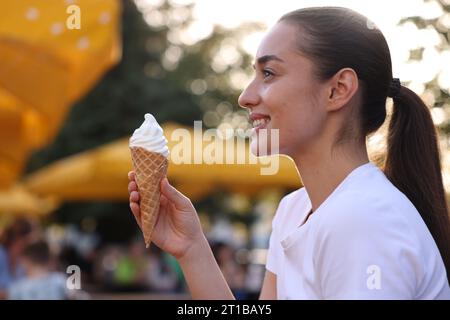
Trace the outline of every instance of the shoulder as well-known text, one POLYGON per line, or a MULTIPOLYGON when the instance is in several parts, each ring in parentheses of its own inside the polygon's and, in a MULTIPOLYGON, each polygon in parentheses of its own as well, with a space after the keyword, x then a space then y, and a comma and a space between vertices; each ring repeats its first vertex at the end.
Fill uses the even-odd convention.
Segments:
POLYGON ((382 191, 370 190, 373 192, 364 192, 364 190, 347 190, 336 197, 324 211, 317 224, 317 240, 318 250, 325 254, 334 251, 345 252, 348 258, 362 259, 366 258, 376 260, 381 258, 417 266, 423 264, 423 256, 426 245, 417 230, 421 219, 419 214, 402 193, 393 187, 392 189, 382 191), (386 196, 387 191, 390 195, 386 196))
POLYGON ((400 263, 399 259, 403 261, 409 260, 408 264, 423 265, 423 256, 431 245, 426 235, 426 228, 420 215, 408 198, 392 184, 380 170, 371 170, 369 174, 342 189, 331 198, 317 215, 316 224, 317 245, 319 251, 325 254, 337 250, 342 253, 353 254, 356 259, 364 255, 384 257, 400 263))
POLYGON ((411 225, 411 218, 416 218, 420 215, 414 207, 402 193, 395 188, 388 187, 384 190, 375 190, 370 188, 366 190, 349 189, 339 194, 329 202, 323 212, 319 212, 324 216, 320 220, 320 225, 325 228, 329 228, 333 233, 343 233, 350 232, 356 235, 361 232, 363 236, 369 232, 376 232, 381 235, 382 233, 391 232, 396 230, 403 233, 408 233, 412 232, 411 225))
POLYGON ((331 201, 330 206, 317 214, 323 214, 317 221, 316 261, 325 295, 332 297, 367 297, 390 298, 413 298, 417 287, 425 273, 423 257, 423 246, 407 217, 416 213, 412 211, 407 213, 400 211, 407 207, 401 193, 392 195, 388 199, 380 192, 368 193, 363 190, 346 190, 331 201), (366 283, 376 275, 382 274, 382 290, 374 290, 366 283))
POLYGON ((273 220, 273 227, 278 224, 283 220, 291 213, 295 212, 296 207, 303 204, 306 205, 309 200, 308 196, 304 187, 291 192, 283 197, 280 201, 273 220))

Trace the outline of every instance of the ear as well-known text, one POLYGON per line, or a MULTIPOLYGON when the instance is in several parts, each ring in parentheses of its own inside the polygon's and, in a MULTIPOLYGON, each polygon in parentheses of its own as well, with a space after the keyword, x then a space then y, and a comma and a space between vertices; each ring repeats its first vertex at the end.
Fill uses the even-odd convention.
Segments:
POLYGON ((343 68, 334 75, 329 82, 328 92, 327 107, 327 111, 335 111, 340 109, 346 105, 350 101, 357 91, 359 86, 358 76, 354 70, 350 68, 343 68))

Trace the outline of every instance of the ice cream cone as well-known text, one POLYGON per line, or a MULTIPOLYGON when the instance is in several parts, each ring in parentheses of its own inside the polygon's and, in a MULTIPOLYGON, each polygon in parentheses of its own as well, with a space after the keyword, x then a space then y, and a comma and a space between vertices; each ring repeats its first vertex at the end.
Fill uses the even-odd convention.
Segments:
POLYGON ((130 147, 133 165, 140 198, 141 226, 144 237, 145 244, 148 249, 151 241, 151 237, 156 221, 159 210, 160 202, 160 182, 167 175, 168 162, 167 158, 163 154, 149 151, 141 147, 130 147))

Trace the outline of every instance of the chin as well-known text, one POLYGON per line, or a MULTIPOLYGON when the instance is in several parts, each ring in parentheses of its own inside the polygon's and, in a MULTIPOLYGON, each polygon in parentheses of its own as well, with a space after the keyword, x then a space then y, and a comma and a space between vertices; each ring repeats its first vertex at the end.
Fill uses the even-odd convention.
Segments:
POLYGON ((270 143, 268 145, 267 141, 263 141, 258 139, 252 139, 250 145, 250 150, 253 155, 258 157, 261 156, 269 156, 274 155, 285 154, 280 150, 272 150, 270 143))
POLYGON ((276 137, 263 133, 265 132, 263 130, 256 134, 255 130, 251 136, 250 145, 250 149, 253 155, 258 156, 285 155, 284 154, 290 155, 286 152, 288 148, 285 148, 280 140, 278 133, 276 137))

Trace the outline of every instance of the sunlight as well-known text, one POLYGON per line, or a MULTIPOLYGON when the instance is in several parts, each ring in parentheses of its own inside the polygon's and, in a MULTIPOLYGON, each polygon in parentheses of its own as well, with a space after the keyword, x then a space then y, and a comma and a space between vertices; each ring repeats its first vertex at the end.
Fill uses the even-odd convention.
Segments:
MULTIPOLYGON (((435 18, 442 14, 442 9, 435 3, 425 3, 421 0, 402 0, 394 1, 384 0, 371 2, 354 0, 307 0, 299 2, 287 0, 278 0, 276 7, 269 1, 248 0, 244 1, 237 0, 221 1, 196 0, 193 14, 195 20, 203 25, 210 25, 219 24, 227 28, 233 28, 245 22, 263 22, 268 28, 272 25, 285 13, 303 7, 330 5, 348 7, 366 16, 383 32, 390 47, 393 64, 393 70, 394 76, 399 77, 404 81, 423 83, 427 82, 434 78, 440 71, 442 64, 436 62, 441 60, 438 53, 434 47, 440 43, 441 39, 434 29, 418 30, 414 23, 407 23, 403 26, 397 25, 401 18, 414 15, 423 16, 428 19, 435 18), (410 55, 409 49, 424 47, 424 59, 419 62, 408 62, 410 55)), ((255 55, 258 46, 264 35, 264 32, 256 32, 244 37, 240 45, 244 50, 255 55)), ((196 28, 190 32, 191 42, 205 37, 204 29, 196 28)), ((214 69, 224 70, 226 56, 222 55, 219 59, 215 61, 214 69)), ((440 78, 445 86, 448 81, 448 72, 444 72, 440 78)), ((189 2, 184 0, 183 3, 189 2)))
MULTIPOLYGON (((304 0, 300 2, 288 0, 278 0, 275 6, 271 1, 251 0, 242 1, 238 0, 219 1, 201 0, 170 0, 171 4, 178 7, 188 4, 194 4, 193 13, 193 23, 186 28, 170 33, 170 41, 175 44, 182 43, 186 45, 191 45, 209 36, 213 30, 214 25, 220 25, 226 28, 234 28, 245 22, 261 22, 268 28, 274 24, 284 13, 304 7, 332 5, 348 7, 368 17, 368 26, 374 24, 383 32, 389 45, 392 59, 394 77, 400 77, 402 81, 414 83, 422 83, 429 82, 440 73, 439 82, 445 89, 449 88, 450 77, 447 69, 441 70, 445 64, 441 63, 447 55, 439 54, 434 47, 440 44, 441 39, 437 32, 431 28, 420 30, 412 23, 407 23, 402 26, 397 25, 401 18, 408 16, 421 16, 427 19, 432 19, 441 16, 443 12, 439 5, 434 2, 424 2, 420 0, 383 0, 370 2, 355 0, 304 0), (409 49, 416 49, 424 46, 423 58, 420 62, 414 61, 408 61, 410 56, 409 49)), ((144 15, 145 19, 151 26, 160 26, 173 20, 166 17, 155 9, 161 4, 163 0, 134 0, 144 15)), ((213 69, 217 72, 223 72, 227 66, 237 59, 234 44, 227 46, 223 46, 214 60, 213 69)), ((264 32, 254 32, 244 37, 239 46, 251 54, 255 54, 264 32)), ((449 25, 450 17, 443 16, 441 22, 442 28, 449 25)), ((176 14, 178 20, 186 14, 176 14)))

